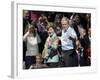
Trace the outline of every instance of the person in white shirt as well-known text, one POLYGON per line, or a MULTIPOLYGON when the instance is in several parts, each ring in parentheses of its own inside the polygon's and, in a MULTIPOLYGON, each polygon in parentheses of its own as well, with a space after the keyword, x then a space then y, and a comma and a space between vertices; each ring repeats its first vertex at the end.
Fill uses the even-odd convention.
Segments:
POLYGON ((73 28, 70 27, 69 23, 69 19, 65 17, 63 17, 61 21, 62 27, 62 35, 59 39, 61 40, 61 45, 64 56, 63 55, 65 66, 65 67, 69 67, 78 66, 78 62, 77 55, 75 51, 75 42, 77 38, 77 36, 73 28))
POLYGON ((33 25, 29 24, 29 29, 28 30, 23 37, 23 41, 25 41, 27 46, 26 57, 25 58, 25 62, 26 66, 25 64, 27 70, 30 66, 30 65, 35 64, 36 60, 36 57, 39 53, 38 47, 38 43, 42 42, 41 41, 39 37, 39 36, 35 30, 35 27, 33 25))

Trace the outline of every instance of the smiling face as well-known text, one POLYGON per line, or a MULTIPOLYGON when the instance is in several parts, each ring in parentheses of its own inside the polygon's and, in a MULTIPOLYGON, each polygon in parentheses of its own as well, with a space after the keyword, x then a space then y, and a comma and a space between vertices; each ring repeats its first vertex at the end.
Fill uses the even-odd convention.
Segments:
POLYGON ((53 35, 54 33, 54 29, 51 27, 49 27, 48 32, 49 35, 53 35))
POLYGON ((70 27, 69 26, 69 19, 66 18, 62 18, 61 23, 63 29, 70 27))
POLYGON ((68 28, 69 26, 69 25, 68 21, 64 21, 66 20, 62 21, 62 28, 68 28))

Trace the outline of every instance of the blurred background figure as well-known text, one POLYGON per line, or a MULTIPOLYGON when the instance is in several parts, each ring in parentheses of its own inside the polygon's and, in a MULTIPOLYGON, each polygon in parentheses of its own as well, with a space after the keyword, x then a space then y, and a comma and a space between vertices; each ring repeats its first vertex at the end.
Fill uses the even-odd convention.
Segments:
POLYGON ((81 45, 83 46, 86 58, 87 62, 86 66, 90 65, 91 63, 90 64, 90 59, 89 59, 91 55, 91 51, 90 47, 91 43, 89 39, 89 37, 86 33, 86 30, 84 30, 80 38, 81 45), (88 57, 89 57, 89 58, 88 59, 88 57))
MULTIPOLYGON (((29 23, 29 11, 25 10, 23 10, 23 36, 25 33, 25 29, 26 31, 27 26, 29 23)), ((27 43, 23 42, 23 65, 25 65, 25 58, 27 47, 26 48, 26 44, 27 43)))
POLYGON ((49 67, 45 64, 43 64, 43 59, 41 55, 42 54, 40 54, 36 56, 36 64, 32 64, 30 67, 30 69, 37 69, 45 68, 49 67))
POLYGON ((42 55, 42 50, 43 52, 45 42, 48 36, 47 27, 48 29, 48 21, 46 16, 44 15, 46 14, 40 14, 42 15, 38 18, 37 27, 37 31, 40 37, 41 41, 41 43, 39 45, 39 51, 42 55))

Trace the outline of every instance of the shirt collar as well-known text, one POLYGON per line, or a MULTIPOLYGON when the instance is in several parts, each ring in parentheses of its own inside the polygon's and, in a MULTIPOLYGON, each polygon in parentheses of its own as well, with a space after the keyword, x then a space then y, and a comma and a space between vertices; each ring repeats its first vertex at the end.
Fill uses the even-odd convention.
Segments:
POLYGON ((69 28, 70 27, 63 29, 64 33, 67 32, 67 31, 69 28))

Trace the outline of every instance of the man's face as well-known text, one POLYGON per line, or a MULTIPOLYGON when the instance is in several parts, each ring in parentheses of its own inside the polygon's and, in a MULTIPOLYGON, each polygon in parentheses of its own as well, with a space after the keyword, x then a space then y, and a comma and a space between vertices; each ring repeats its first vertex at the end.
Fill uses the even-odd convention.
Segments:
POLYGON ((74 19, 74 21, 78 24, 80 21, 79 15, 76 15, 74 19))
POLYGON ((68 21, 64 20, 60 23, 62 24, 62 28, 64 28, 64 29, 69 27, 69 25, 68 21))
POLYGON ((24 12, 23 10, 23 17, 26 19, 30 18, 29 17, 29 11, 25 10, 24 12))

